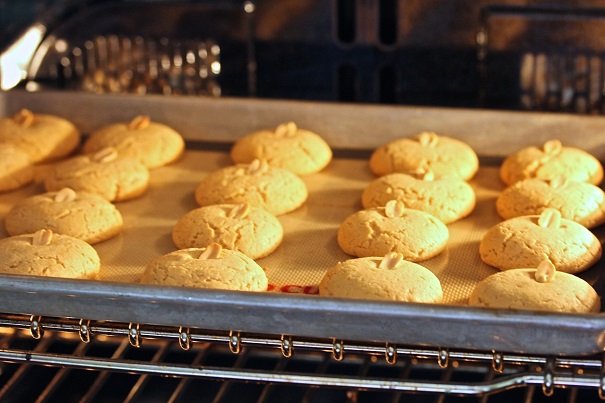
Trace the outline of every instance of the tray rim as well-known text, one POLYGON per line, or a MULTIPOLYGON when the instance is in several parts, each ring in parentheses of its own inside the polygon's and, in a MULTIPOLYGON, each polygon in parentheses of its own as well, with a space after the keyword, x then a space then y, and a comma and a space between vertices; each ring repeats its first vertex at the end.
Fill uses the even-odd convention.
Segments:
MULTIPOLYGON (((541 354, 584 355, 602 352, 605 347, 605 317, 602 313, 585 315, 488 309, 460 306, 342 300, 288 294, 235 292, 150 286, 131 284, 0 275, 0 311, 16 314, 30 314, 201 328, 207 329, 366 341, 541 354)), ((25 106, 38 113, 55 113, 71 119, 86 133, 99 124, 131 118, 133 114, 151 112, 153 119, 176 126, 188 141, 231 142, 250 130, 280 124, 286 116, 312 130, 324 125, 328 142, 336 148, 365 150, 383 143, 386 139, 415 133, 423 126, 439 117, 438 127, 449 127, 451 132, 472 145, 479 155, 498 156, 510 152, 510 143, 496 146, 484 137, 504 136, 513 127, 530 127, 506 137, 516 148, 551 138, 539 133, 534 138, 527 135, 545 123, 547 129, 558 125, 559 129, 582 128, 581 132, 569 131, 569 144, 580 146, 603 160, 605 149, 596 136, 605 126, 605 117, 521 112, 328 103, 323 102, 232 98, 202 98, 183 96, 98 95, 79 92, 55 91, 28 92, 17 90, 0 94, 0 116, 6 116, 25 106), (400 119, 408 124, 404 133, 393 131, 392 124, 400 119), (489 119, 507 123, 502 127, 484 128, 489 119), (350 127, 361 124, 362 128, 351 143, 350 127), (215 121, 216 129, 206 133, 198 127, 215 121), (456 135, 470 123, 476 123, 461 136, 456 135), (231 114, 238 114, 242 119, 224 119, 231 114), (345 116, 353 116, 352 122, 342 123, 345 116), (177 109, 177 113, 169 114, 165 109, 177 109), (381 130, 386 132, 367 136, 381 130)))

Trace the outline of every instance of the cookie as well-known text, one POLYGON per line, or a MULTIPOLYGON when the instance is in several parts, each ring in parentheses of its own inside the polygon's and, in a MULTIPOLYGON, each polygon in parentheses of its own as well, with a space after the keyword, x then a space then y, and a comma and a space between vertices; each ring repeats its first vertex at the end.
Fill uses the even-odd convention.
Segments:
POLYGON ((402 253, 406 260, 416 262, 429 259, 441 253, 445 248, 450 234, 445 224, 430 214, 419 210, 405 208, 401 202, 393 200, 387 203, 385 207, 380 207, 362 210, 346 218, 339 228, 337 238, 339 246, 347 254, 359 257, 383 256, 390 252, 402 253))
POLYGON ((184 150, 184 141, 181 135, 173 129, 163 124, 151 121, 149 117, 141 115, 136 117, 129 123, 123 123, 111 124, 92 133, 83 146, 83 153, 93 153, 108 147, 115 147, 121 156, 127 156, 135 159, 150 169, 162 166, 171 163, 180 157, 184 150))
POLYGON ((81 279, 92 279, 96 278, 100 269, 100 259, 95 249, 84 241, 67 235, 54 234, 51 230, 44 229, 32 234, 18 235, 0 240, 0 273, 81 279))
POLYGON ((502 222, 489 229, 480 242, 480 256, 485 263, 503 270, 532 267, 536 267, 545 259, 549 259, 559 271, 573 274, 584 270, 592 266, 600 259, 602 252, 601 244, 593 233, 580 224, 574 221, 562 218, 560 213, 556 209, 548 208, 539 215, 517 217, 502 222))
POLYGON ((281 215, 292 211, 298 208, 306 201, 308 193, 305 183, 295 174, 287 170, 269 166, 265 161, 255 160, 249 164, 240 164, 220 169, 211 173, 205 177, 195 191, 195 198, 200 207, 215 204, 232 204, 247 203, 251 206, 262 208, 274 215, 281 215))
POLYGON ((123 225, 123 220, 121 215, 114 205, 98 195, 82 192, 76 192, 69 188, 65 188, 57 192, 52 192, 33 196, 20 202, 11 209, 5 219, 6 230, 11 235, 30 234, 42 229, 49 229, 56 233, 67 235, 80 239, 90 244, 97 243, 111 238, 120 233, 123 225))
POLYGON ((316 133, 298 128, 294 122, 280 124, 275 130, 263 130, 251 133, 235 142, 230 154, 234 164, 249 163, 256 159, 265 160, 269 165, 285 169, 300 175, 306 175, 316 173, 324 169, 332 159, 332 152, 330 146, 316 133))
POLYGON ((34 181, 34 168, 27 154, 22 150, 10 144, 0 144, 0 192, 4 192, 20 188, 34 181))
POLYGON ((571 181, 561 176, 549 180, 533 178, 521 180, 506 188, 498 197, 496 203, 498 214, 504 219, 528 215, 539 215, 547 208, 554 208, 560 212, 562 218, 573 220, 588 228, 593 228, 605 223, 605 192, 597 186, 584 182, 571 181))
POLYGON ((582 313, 600 312, 600 297, 590 284, 576 276, 555 270, 555 266, 546 259, 535 268, 523 268, 499 272, 488 277, 477 284, 470 295, 469 304, 473 306, 497 308, 582 313))
POLYGON ((194 248, 179 250, 157 258, 148 264, 140 281, 145 284, 153 284, 169 286, 207 288, 244 291, 266 291, 268 287, 268 281, 265 273, 259 265, 241 252, 224 249, 218 244, 214 243, 205 248, 194 248))
POLYGON ((603 168, 600 162, 592 155, 578 148, 563 146, 559 140, 549 140, 540 148, 535 146, 524 148, 508 156, 503 162, 500 168, 500 176, 503 182, 509 186, 523 179, 534 178, 550 180, 563 175, 570 180, 590 183, 596 185, 600 184, 603 179, 603 168))
POLYGON ((372 153, 369 164, 371 170, 377 177, 397 172, 404 173, 413 173, 426 166, 432 170, 436 178, 449 176, 464 180, 470 180, 478 170, 479 164, 477 155, 471 147, 459 140, 429 132, 423 132, 413 137, 397 139, 378 148, 372 153))
POLYGON ((381 300, 422 303, 437 303, 442 301, 443 293, 440 281, 431 271, 418 264, 403 260, 403 254, 392 252, 383 257, 367 257, 347 260, 339 263, 329 269, 322 279, 319 285, 319 292, 320 296, 358 299, 381 300))
POLYGON ((38 163, 52 161, 66 157, 76 150, 80 143, 80 132, 71 122, 58 116, 43 114, 35 114, 25 108, 12 117, 0 119, 0 144, 12 144, 25 152, 32 163, 38 163))
POLYGON ((283 228, 279 220, 272 214, 261 208, 250 207, 246 202, 242 204, 229 204, 211 205, 192 210, 179 219, 173 229, 172 238, 175 245, 178 249, 197 248, 204 247, 214 242, 219 244, 224 248, 240 251, 252 259, 258 259, 269 255, 280 245, 283 238, 283 228))
POLYGON ((476 203, 475 193, 471 185, 461 179, 446 177, 435 179, 432 171, 428 170, 418 175, 398 173, 385 175, 374 180, 362 192, 362 204, 364 208, 383 207, 391 200, 397 200, 401 202, 408 208, 421 210, 431 214, 446 224, 451 223, 467 216, 473 211, 476 203))
POLYGON ((149 171, 144 165, 132 158, 120 155, 115 148, 108 147, 93 154, 78 156, 57 164, 50 171, 44 182, 47 192, 58 191, 66 187, 79 191, 97 194, 109 201, 124 201, 141 196, 148 189, 149 179, 149 171))

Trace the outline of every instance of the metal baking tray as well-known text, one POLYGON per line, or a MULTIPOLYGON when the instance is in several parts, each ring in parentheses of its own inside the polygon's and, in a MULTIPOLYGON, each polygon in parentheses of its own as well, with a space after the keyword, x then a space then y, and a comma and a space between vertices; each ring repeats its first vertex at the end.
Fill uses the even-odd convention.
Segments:
MULTIPOLYGON (((394 343, 398 345, 431 346, 551 355, 586 355, 602 352, 605 345, 605 317, 601 314, 580 315, 510 310, 481 309, 450 305, 433 305, 332 299, 290 294, 237 292, 148 286, 135 284, 97 281, 83 281, 2 275, 0 279, 0 312, 196 328, 353 341, 394 343)), ((429 130, 463 140, 476 150, 483 163, 497 163, 506 155, 525 146, 539 144, 553 138, 583 149, 603 160, 605 156, 605 141, 601 138, 605 123, 605 117, 539 113, 327 103, 233 98, 206 98, 183 96, 100 95, 65 91, 44 91, 38 92, 13 91, 0 94, 0 116, 8 116, 25 107, 40 113, 54 113, 72 120, 85 133, 109 122, 128 120, 137 114, 148 114, 178 130, 189 143, 217 144, 219 149, 255 129, 272 127, 287 120, 294 120, 299 126, 320 132, 335 150, 335 155, 351 155, 368 156, 371 150, 391 139, 429 130)), ((603 289, 600 275, 594 288, 603 289)))

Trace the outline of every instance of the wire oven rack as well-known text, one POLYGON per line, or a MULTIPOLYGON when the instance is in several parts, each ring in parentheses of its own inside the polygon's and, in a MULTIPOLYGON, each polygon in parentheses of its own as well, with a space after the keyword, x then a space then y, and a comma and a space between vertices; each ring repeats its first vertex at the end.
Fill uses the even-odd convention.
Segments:
MULTIPOLYGON (((26 365, 2 369, 0 380, 4 379, 0 399, 26 393, 15 387, 23 381, 28 365, 55 367, 44 389, 36 391, 39 402, 57 399, 57 392, 70 376, 70 371, 92 369, 100 372, 89 380, 79 399, 85 401, 96 398, 110 373, 130 374, 130 388, 123 400, 132 401, 154 391, 145 391, 145 384, 165 383, 170 385, 161 400, 186 400, 187 393, 195 393, 196 388, 184 388, 191 383, 214 380, 226 381, 214 384, 213 402, 227 399, 229 385, 245 382, 255 383, 254 401, 279 401, 280 394, 298 391, 292 396, 302 396, 302 401, 310 401, 310 394, 331 394, 357 398, 359 394, 370 401, 395 401, 407 393, 427 393, 451 396, 475 396, 485 401, 497 393, 505 392, 532 396, 537 388, 546 396, 561 395, 560 388, 566 388, 567 401, 605 396, 605 375, 602 356, 578 358, 478 352, 365 343, 349 343, 345 341, 301 338, 285 336, 206 331, 199 329, 20 315, 0 314, 0 327, 11 330, 0 332, 0 361, 26 365), (149 377, 163 377, 149 383, 149 377), (180 380, 163 381, 166 377, 180 380)), ((237 393, 238 385, 229 393, 237 393)))
MULTIPOLYGON (((0 328, 5 329, 0 340, 0 361, 6 363, 0 375, 1 396, 32 391, 34 387, 17 387, 23 373, 39 366, 50 372, 48 387, 60 383, 80 386, 86 382, 70 378, 66 371, 91 376, 89 368, 96 373, 88 391, 82 391, 76 400, 92 398, 110 373, 119 373, 132 381, 133 373, 153 388, 167 382, 211 383, 217 395, 209 400, 229 400, 231 384, 240 396, 248 396, 247 388, 258 387, 256 401, 278 401, 284 390, 296 390, 305 402, 314 400, 308 394, 340 393, 341 398, 396 401, 402 394, 417 393, 496 400, 503 393, 520 393, 529 396, 565 394, 571 401, 585 394, 594 399, 604 392, 603 351, 605 320, 601 314, 583 316, 467 309, 453 306, 422 307, 413 305, 350 301, 344 302, 293 295, 236 293, 144 287, 140 285, 6 276, 0 278, 0 328), (220 359, 206 361, 203 357, 220 353, 220 359), (188 355, 184 361, 169 357, 188 355)), ((231 141, 252 127, 273 125, 288 117, 312 129, 320 124, 334 147, 352 147, 350 132, 358 133, 354 146, 364 151, 383 141, 376 133, 391 135, 393 119, 408 122, 408 130, 431 126, 436 130, 457 133, 482 155, 501 153, 541 139, 531 134, 542 133, 546 121, 552 129, 550 136, 573 132, 568 142, 599 153, 599 137, 605 118, 598 117, 350 105, 220 98, 108 95, 44 91, 37 93, 13 91, 0 94, 0 106, 7 115, 26 105, 35 110, 66 115, 86 132, 104 120, 120 121, 142 110, 163 117, 180 132, 206 140, 231 141), (210 135, 196 130, 205 124, 215 128, 210 135), (507 141, 494 146, 493 136, 507 141), (487 124, 491 137, 482 136, 487 124)), ((122 398, 144 392, 136 379, 122 398)), ((50 390, 38 390, 40 401, 60 396, 50 390)), ((175 385, 172 394, 189 393, 175 385)))

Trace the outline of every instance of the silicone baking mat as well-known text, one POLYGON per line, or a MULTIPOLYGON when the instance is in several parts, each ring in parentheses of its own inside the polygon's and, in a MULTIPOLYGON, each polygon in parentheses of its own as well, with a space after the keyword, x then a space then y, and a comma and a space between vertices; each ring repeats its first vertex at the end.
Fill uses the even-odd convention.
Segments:
MULTIPOLYGON (((340 261, 352 258, 340 250, 336 238, 339 225, 346 217, 362 208, 360 200, 362 191, 375 176, 371 173, 365 159, 335 158, 323 172, 303 177, 309 190, 309 199, 300 209, 278 217, 284 228, 284 240, 276 251, 257 262, 266 270, 272 290, 277 291, 314 293, 326 270, 340 261)), ((151 171, 151 186, 146 194, 135 200, 116 203, 124 219, 124 230, 119 236, 95 245, 102 261, 101 280, 137 283, 147 263, 155 257, 175 250, 171 237, 172 228, 180 217, 197 206, 194 197, 195 188, 209 172, 231 164, 228 153, 220 151, 188 150, 178 162, 151 171)), ((495 208, 495 200, 502 187, 498 177, 498 167, 487 166, 481 168, 471 183, 477 195, 477 205, 470 216, 448 226, 450 237, 447 248, 443 253, 420 264, 432 270, 441 281, 444 292, 444 303, 465 304, 474 285, 480 280, 497 271, 481 262, 479 255, 479 241, 487 229, 499 221, 495 208)), ((0 217, 4 217, 11 207, 21 199, 44 191, 41 183, 46 167, 38 167, 38 182, 18 191, 0 194, 0 217)), ((0 236, 8 236, 2 226, 0 236)))

